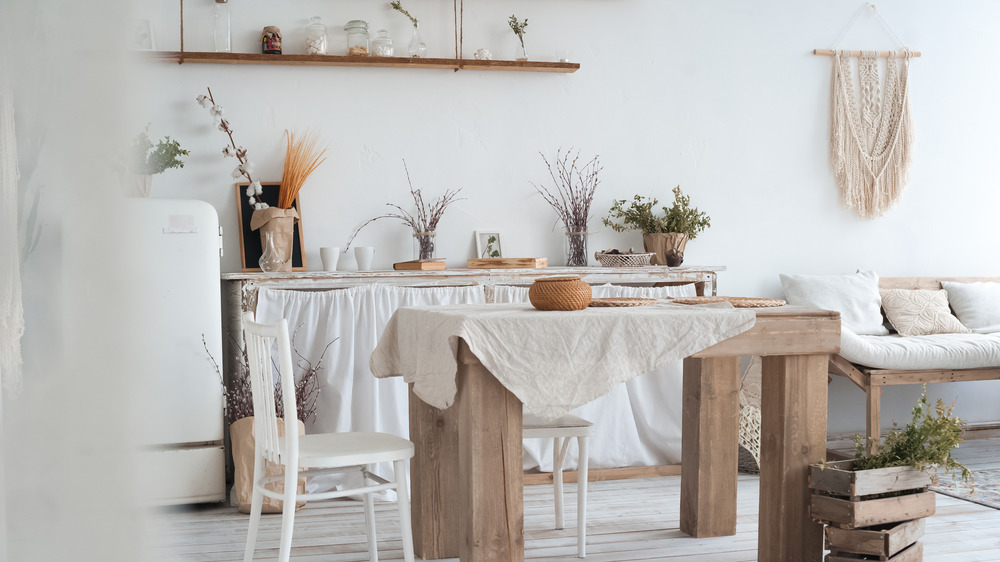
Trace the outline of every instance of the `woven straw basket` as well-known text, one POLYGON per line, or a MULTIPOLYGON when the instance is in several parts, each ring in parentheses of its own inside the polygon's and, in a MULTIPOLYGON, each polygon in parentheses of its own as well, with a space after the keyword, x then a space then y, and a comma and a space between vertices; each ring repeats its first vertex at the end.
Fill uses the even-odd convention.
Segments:
POLYGON ((557 310, 561 311, 582 310, 587 308, 592 298, 591 287, 578 276, 569 276, 567 277, 559 277, 541 278, 534 281, 529 290, 529 301, 538 310, 552 311, 557 310))
POLYGON ((653 253, 621 254, 595 253, 595 258, 600 262, 603 267, 638 267, 649 266, 653 253))

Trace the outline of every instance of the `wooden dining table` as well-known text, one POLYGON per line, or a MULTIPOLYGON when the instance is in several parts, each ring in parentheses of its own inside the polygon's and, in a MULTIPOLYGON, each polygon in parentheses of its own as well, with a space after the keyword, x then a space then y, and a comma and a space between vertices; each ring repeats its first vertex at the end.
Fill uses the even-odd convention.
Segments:
MULTIPOLYGON (((829 355, 840 351, 840 318, 837 312, 788 306, 757 309, 753 328, 684 358, 680 530, 694 537, 728 536, 736 533, 740 367, 739 358, 744 355, 763 355, 758 560, 770 562, 806 562, 823 560, 822 526, 809 520, 807 466, 825 459, 827 427, 827 365, 829 355)), ((421 559, 460 558, 463 562, 524 561, 522 433, 522 402, 487 370, 462 339, 457 346, 457 392, 453 406, 438 410, 415 395, 410 384, 409 415, 410 437, 416 448, 411 463, 412 525, 415 552, 421 559)))

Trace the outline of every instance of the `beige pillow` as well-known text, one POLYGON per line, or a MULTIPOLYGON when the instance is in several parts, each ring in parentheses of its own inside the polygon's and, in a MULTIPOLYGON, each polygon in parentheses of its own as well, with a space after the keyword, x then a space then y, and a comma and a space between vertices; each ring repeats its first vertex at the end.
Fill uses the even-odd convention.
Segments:
POLYGON ((889 321, 900 335, 909 336, 949 333, 971 333, 950 311, 946 290, 937 290, 880 289, 883 308, 889 321))

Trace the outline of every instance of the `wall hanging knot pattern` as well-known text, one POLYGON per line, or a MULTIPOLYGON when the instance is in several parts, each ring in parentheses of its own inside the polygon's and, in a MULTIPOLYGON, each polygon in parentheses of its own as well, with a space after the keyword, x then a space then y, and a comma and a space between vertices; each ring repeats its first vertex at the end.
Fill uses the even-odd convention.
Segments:
MULTIPOLYGON (((880 218, 899 198, 908 182, 914 139, 914 133, 909 98, 909 65, 911 58, 921 55, 908 49, 872 4, 864 4, 848 25, 848 30, 868 7, 885 28, 902 47, 900 51, 864 51, 816 50, 814 54, 833 55, 834 65, 831 151, 833 170, 845 204, 863 218, 880 218), (851 60, 857 58, 858 86, 855 86, 851 60), (880 58, 886 58, 884 86, 880 73, 880 58)), ((846 29, 836 44, 847 34, 846 29)))

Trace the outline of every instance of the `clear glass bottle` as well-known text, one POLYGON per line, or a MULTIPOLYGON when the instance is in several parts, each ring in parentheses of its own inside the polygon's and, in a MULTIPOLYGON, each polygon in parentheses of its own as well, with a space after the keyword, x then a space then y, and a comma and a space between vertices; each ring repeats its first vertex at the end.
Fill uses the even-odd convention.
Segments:
POLYGON ((216 0, 213 9, 213 33, 214 47, 216 52, 231 52, 232 50, 230 6, 228 0, 216 0))
POLYGON ((258 261, 260 268, 265 272, 275 272, 279 271, 286 261, 277 250, 274 243, 273 233, 265 230, 264 235, 264 249, 262 254, 258 261))
POLYGON ((423 260, 436 258, 436 232, 432 232, 413 233, 413 259, 418 260, 423 260))
POLYGON ((314 55, 315 54, 323 55, 327 54, 327 28, 321 21, 321 16, 313 16, 310 20, 309 24, 305 29, 305 40, 306 54, 314 55))
POLYGON ((394 48, 388 30, 384 29, 380 29, 377 33, 377 36, 371 40, 371 50, 373 56, 384 57, 390 57, 394 56, 394 48))
POLYGON ((348 56, 369 56, 369 39, 368 26, 366 22, 362 20, 351 20, 345 25, 344 29, 347 33, 348 56))
POLYGON ((422 58, 426 57, 427 51, 427 46, 422 40, 417 25, 414 25, 411 40, 408 46, 408 52, 411 58, 422 58))
POLYGON ((566 232, 566 243, 565 248, 567 259, 567 267, 586 267, 588 264, 587 248, 588 236, 588 232, 566 232))

